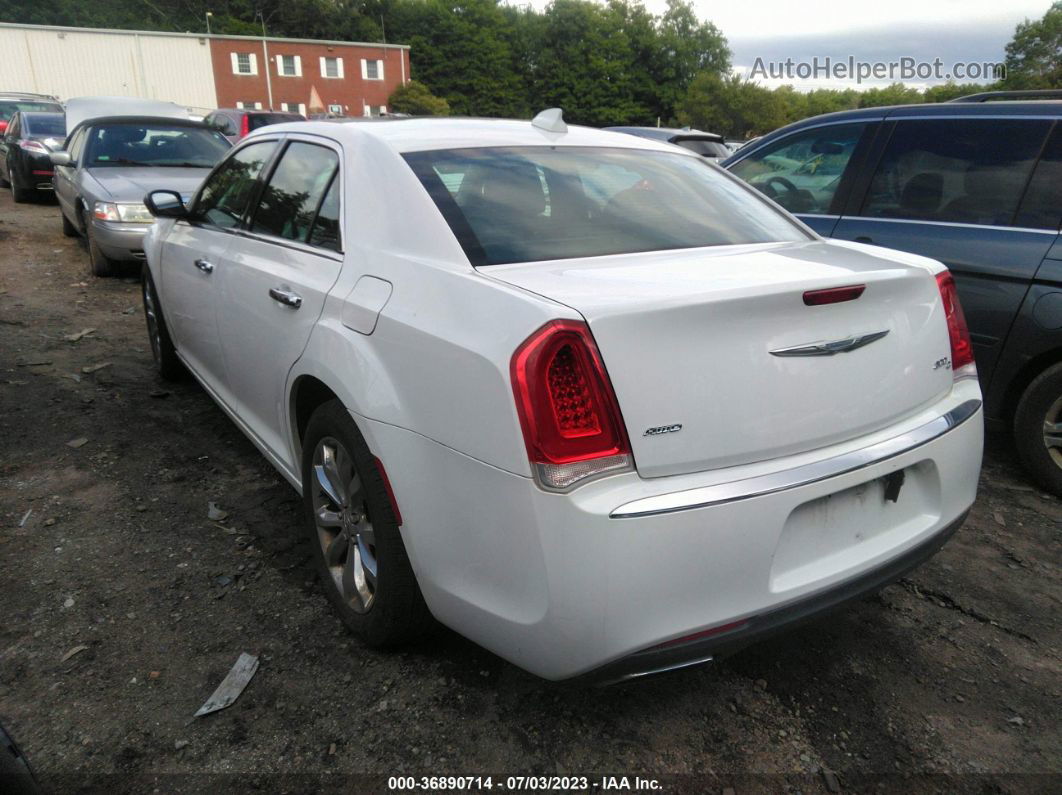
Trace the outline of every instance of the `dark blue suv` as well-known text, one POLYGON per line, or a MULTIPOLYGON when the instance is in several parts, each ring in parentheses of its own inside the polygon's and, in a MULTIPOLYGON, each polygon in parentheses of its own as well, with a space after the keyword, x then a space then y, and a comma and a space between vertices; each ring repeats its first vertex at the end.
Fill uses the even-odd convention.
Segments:
POLYGON ((766 194, 824 236, 909 251, 943 261, 953 272, 971 333, 989 423, 1012 428, 1019 455, 1031 474, 1047 489, 1062 496, 1062 166, 1062 101, 985 101, 1003 96, 982 95, 948 103, 863 109, 814 117, 779 129, 729 157, 722 165, 766 194))

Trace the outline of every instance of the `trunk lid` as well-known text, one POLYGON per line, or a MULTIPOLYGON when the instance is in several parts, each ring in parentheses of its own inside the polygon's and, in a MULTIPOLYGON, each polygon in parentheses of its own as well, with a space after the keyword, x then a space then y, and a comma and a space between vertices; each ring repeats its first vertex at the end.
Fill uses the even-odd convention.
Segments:
POLYGON ((645 477, 672 475, 771 459, 821 447, 873 432, 914 413, 947 392, 952 383, 952 370, 938 361, 950 357, 950 343, 938 287, 926 259, 858 245, 814 241, 663 252, 483 268, 485 274, 571 307, 584 316, 598 345, 618 399, 639 473, 645 477), (803 292, 864 283, 867 289, 855 300, 816 306, 805 306, 803 292), (777 355, 790 349, 881 334, 858 349, 827 355, 777 355))

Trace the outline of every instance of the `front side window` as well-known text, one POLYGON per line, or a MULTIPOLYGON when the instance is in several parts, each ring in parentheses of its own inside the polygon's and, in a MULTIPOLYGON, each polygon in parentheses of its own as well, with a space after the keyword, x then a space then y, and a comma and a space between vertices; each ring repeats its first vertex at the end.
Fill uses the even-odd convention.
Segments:
POLYGON ((1049 121, 1010 119, 936 119, 898 121, 875 174, 860 214, 866 217, 879 217, 986 225, 1010 225, 1050 125, 1049 121))
POLYGON ((284 239, 305 243, 308 239, 322 201, 331 184, 338 166, 338 156, 330 148, 294 141, 286 149, 263 191, 251 225, 251 231, 284 239))
POLYGON ((791 212, 813 214, 828 214, 847 165, 865 128, 866 124, 849 124, 816 128, 795 133, 769 145, 733 165, 729 170, 746 181, 791 212))
POLYGON ((210 168, 231 148, 223 135, 212 129, 159 122, 106 124, 92 128, 87 141, 85 165, 91 167, 117 167, 138 166, 210 168))
POLYGON ((415 152, 404 156, 435 202, 474 266, 737 244, 806 240, 807 234, 744 187, 697 157, 642 149, 515 147, 415 152))
POLYGON ((247 208, 262 170, 271 157, 277 145, 275 141, 265 141, 251 144, 235 152, 205 183, 192 210, 192 216, 199 221, 223 228, 233 228, 239 224, 247 208))

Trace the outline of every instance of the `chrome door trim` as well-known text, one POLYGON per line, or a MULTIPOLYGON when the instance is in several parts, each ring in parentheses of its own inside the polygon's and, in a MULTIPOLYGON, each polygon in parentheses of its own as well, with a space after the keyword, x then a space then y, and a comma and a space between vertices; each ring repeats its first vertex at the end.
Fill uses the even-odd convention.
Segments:
MULTIPOLYGON (((880 217, 853 214, 843 216, 844 221, 863 221, 887 223, 912 224, 918 224, 936 226, 943 226, 1002 231, 1034 233, 1055 236, 1059 233, 1058 230, 1050 229, 995 225, 974 224, 962 222, 880 217)), ((842 239, 838 242, 849 242, 842 239)))
POLYGON ((822 481, 868 467, 915 449, 945 434, 975 416, 982 406, 982 400, 970 399, 958 405, 946 413, 918 427, 897 436, 860 449, 789 469, 758 476, 677 492, 638 499, 620 506, 610 513, 610 518, 617 519, 644 517, 696 509, 744 500, 822 481))

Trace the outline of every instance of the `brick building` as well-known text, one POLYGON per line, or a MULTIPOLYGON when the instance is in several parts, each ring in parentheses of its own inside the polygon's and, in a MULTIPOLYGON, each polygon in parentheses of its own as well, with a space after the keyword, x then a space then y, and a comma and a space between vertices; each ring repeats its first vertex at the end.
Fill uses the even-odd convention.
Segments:
POLYGON ((51 94, 65 100, 74 96, 97 95, 133 96, 173 101, 202 112, 217 107, 249 107, 295 111, 305 114, 328 111, 349 116, 377 115, 387 110, 388 98, 395 88, 410 80, 410 51, 407 45, 139 31, 11 24, 0 22, 0 88, 51 94))

